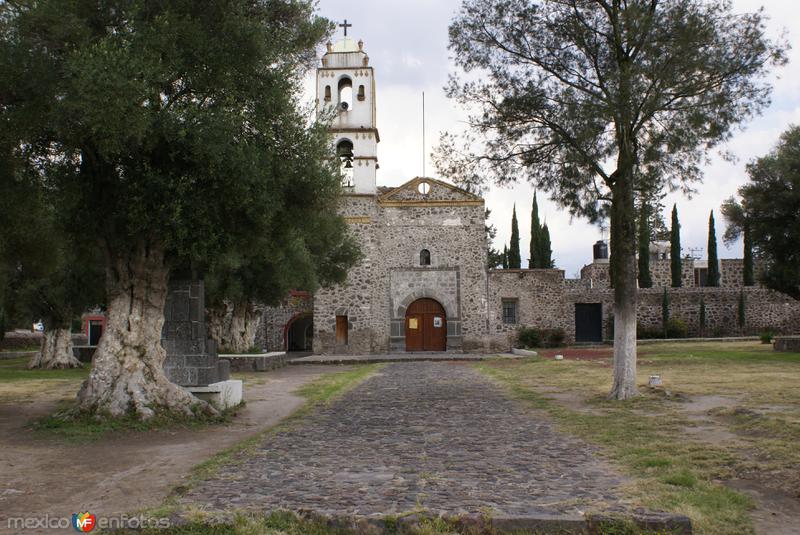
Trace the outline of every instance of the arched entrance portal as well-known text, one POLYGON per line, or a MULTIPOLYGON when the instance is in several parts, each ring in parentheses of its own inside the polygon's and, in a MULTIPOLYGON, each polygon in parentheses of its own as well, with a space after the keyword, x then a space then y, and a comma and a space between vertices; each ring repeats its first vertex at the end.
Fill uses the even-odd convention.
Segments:
POLYGON ((299 316, 291 320, 286 329, 286 351, 311 351, 313 339, 313 316, 310 314, 299 316))
POLYGON ((439 302, 428 298, 423 298, 415 301, 407 307, 405 322, 405 335, 406 351, 445 351, 447 343, 447 330, 445 310, 439 302))

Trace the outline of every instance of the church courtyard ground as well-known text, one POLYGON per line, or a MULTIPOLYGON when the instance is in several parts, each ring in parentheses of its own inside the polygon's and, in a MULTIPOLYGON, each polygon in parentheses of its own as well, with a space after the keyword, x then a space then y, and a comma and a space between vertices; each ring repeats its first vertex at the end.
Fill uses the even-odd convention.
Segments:
MULTIPOLYGON (((52 412, 81 383, 81 372, 26 372, 22 361, 0 361, 0 524, 10 517, 46 514, 63 516, 84 508, 100 516, 141 511, 190 523, 186 526, 153 533, 340 533, 344 531, 278 514, 264 520, 264 511, 287 508, 337 516, 384 514, 396 518, 423 509, 434 515, 476 513, 493 518, 610 512, 667 511, 691 517, 695 534, 751 533, 791 534, 800 527, 800 453, 796 446, 800 437, 800 354, 778 353, 756 342, 641 345, 639 375, 643 396, 626 403, 605 401, 612 373, 608 350, 568 349, 560 362, 549 352, 535 359, 376 364, 367 366, 292 366, 264 374, 245 374, 247 406, 228 423, 194 429, 176 428, 67 436, 58 430, 32 429, 30 423, 52 412), (661 375, 662 387, 646 387, 649 375, 661 375), (207 527, 217 520, 233 525, 207 527)), ((435 523, 418 528, 419 533, 460 533, 448 525, 435 523)))

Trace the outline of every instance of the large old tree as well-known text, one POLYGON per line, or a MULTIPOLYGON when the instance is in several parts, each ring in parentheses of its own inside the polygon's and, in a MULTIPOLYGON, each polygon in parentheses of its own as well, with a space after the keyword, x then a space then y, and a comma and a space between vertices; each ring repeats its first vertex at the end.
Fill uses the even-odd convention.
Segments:
POLYGON ((699 178, 707 151, 730 137, 733 127, 760 111, 768 102, 769 88, 764 79, 770 67, 784 62, 783 45, 765 38, 764 14, 734 14, 730 1, 661 0, 465 0, 450 28, 450 47, 467 77, 453 78, 447 92, 471 110, 471 134, 467 134, 464 150, 457 150, 453 136, 445 135, 438 151, 440 172, 463 183, 479 183, 492 176, 499 183, 523 179, 530 180, 575 214, 597 218, 607 206, 611 221, 612 274, 614 291, 614 382, 610 397, 624 400, 636 394, 636 242, 634 202, 640 192, 651 193, 667 187, 686 187, 699 178))
POLYGON ((104 259, 108 314, 106 330, 94 358, 92 372, 79 393, 79 408, 86 412, 119 416, 131 413, 147 419, 157 410, 191 413, 198 400, 166 379, 162 367, 164 351, 160 344, 168 279, 173 269, 202 271, 216 256, 246 249, 252 240, 272 235, 275 226, 285 225, 291 207, 309 203, 321 210, 334 202, 339 181, 333 161, 318 158, 320 138, 308 127, 310 115, 298 109, 300 83, 330 25, 314 15, 312 2, 301 0, 207 0, 199 7, 195 0, 43 0, 0 3, 0 37, 5 54, 0 83, 2 125, 20 134, 14 145, 15 156, 39 168, 67 221, 95 242, 104 259), (308 174, 284 173, 284 163, 307 154, 308 174))
POLYGON ((729 224, 723 239, 729 244, 744 236, 745 258, 745 268, 750 272, 745 274, 744 284, 753 284, 752 256, 756 253, 761 266, 760 281, 769 287, 788 294, 800 299, 800 203, 800 126, 793 126, 783 133, 776 147, 768 154, 750 163, 747 170, 750 180, 738 190, 741 200, 731 198, 722 205, 722 212, 729 224))

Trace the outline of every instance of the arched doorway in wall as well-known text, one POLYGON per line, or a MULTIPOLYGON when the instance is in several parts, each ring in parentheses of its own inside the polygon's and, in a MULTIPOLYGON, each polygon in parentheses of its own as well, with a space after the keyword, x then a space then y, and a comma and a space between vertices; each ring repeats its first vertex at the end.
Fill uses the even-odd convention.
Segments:
POLYGON ((405 325, 405 335, 406 351, 445 351, 447 343, 447 328, 445 311, 442 305, 434 299, 422 298, 411 303, 406 310, 405 325))
POLYGON ((313 316, 310 314, 301 314, 293 318, 287 323, 285 335, 285 347, 288 352, 297 351, 311 351, 313 339, 313 316))

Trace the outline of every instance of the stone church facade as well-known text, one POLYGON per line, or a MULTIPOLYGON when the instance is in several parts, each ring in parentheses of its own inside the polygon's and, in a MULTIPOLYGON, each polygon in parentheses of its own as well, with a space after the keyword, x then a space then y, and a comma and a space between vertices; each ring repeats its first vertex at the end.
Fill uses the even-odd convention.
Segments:
MULTIPOLYGON (((313 296, 295 291, 281 306, 264 309, 259 343, 267 350, 311 350, 319 354, 359 354, 428 351, 476 352, 509 350, 521 326, 564 330, 566 342, 598 342, 611 337, 613 318, 613 292, 608 283, 608 260, 602 256, 583 268, 579 279, 567 279, 563 270, 488 270, 483 198, 434 178, 417 177, 396 188, 377 187, 377 147, 380 140, 376 120, 375 76, 362 43, 346 38, 329 47, 317 72, 317 100, 319 109, 335 109, 336 117, 330 132, 345 174, 339 210, 362 249, 363 259, 350 271, 346 283, 317 291, 313 296)), ((722 287, 702 288, 701 265, 684 262, 684 287, 669 289, 671 317, 685 321, 691 335, 730 335, 769 329, 786 333, 800 330, 800 301, 761 287, 741 287, 741 260, 721 260, 722 287), (699 324, 699 302, 703 295, 708 325, 701 331, 699 324), (736 318, 744 295, 746 326, 739 329, 736 318)), ((645 327, 660 327, 663 288, 669 286, 669 260, 652 261, 654 288, 639 290, 639 322, 645 327)))

